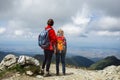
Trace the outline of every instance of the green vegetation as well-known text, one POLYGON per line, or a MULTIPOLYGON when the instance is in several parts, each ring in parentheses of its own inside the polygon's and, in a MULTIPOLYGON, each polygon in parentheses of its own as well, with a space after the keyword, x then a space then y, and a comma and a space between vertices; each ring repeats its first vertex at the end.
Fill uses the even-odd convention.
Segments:
MULTIPOLYGON (((10 68, 0 72, 0 79, 4 77, 6 77, 11 75, 16 72, 20 70, 20 69, 19 65, 16 65, 10 68)), ((21 68, 21 70, 22 70, 22 69, 21 68)))
MULTIPOLYGON (((94 63, 94 62, 87 58, 80 56, 75 56, 71 57, 66 57, 66 64, 77 67, 88 67, 92 64, 94 63)), ((41 62, 44 60, 44 56, 42 55, 35 55, 34 58, 35 58, 41 62)), ((55 63, 56 60, 54 55, 52 58, 52 63, 54 63, 55 65, 56 61, 55 63)))
POLYGON ((33 72, 34 74, 35 75, 39 73, 40 69, 40 67, 37 67, 32 65, 28 65, 22 66, 18 64, 16 64, 16 65, 10 68, 0 72, 0 79, 4 77, 7 77, 9 74, 9 76, 17 72, 20 72, 18 73, 22 74, 29 70, 33 72))
POLYGON ((1 72, 0 73, 0 80, 2 76, 3 77, 7 71, 6 70, 1 72))
POLYGON ((112 65, 117 65, 115 66, 120 65, 120 60, 113 56, 110 56, 106 58, 97 62, 89 67, 89 69, 98 70, 104 69, 106 67, 112 65))

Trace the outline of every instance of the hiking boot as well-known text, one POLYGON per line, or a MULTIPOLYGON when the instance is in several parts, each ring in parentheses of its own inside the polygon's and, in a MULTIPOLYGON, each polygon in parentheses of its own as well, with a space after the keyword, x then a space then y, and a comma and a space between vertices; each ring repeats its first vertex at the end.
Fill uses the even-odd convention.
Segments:
POLYGON ((44 75, 44 69, 41 70, 41 75, 44 75))
POLYGON ((52 75, 47 71, 45 75, 44 73, 44 77, 47 77, 52 75))

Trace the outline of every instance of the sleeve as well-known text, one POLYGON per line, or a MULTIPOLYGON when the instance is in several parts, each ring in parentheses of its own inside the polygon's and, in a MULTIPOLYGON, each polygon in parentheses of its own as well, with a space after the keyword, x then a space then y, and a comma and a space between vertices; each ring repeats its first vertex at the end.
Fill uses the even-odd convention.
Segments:
POLYGON ((65 37, 64 40, 64 45, 65 49, 64 47, 64 52, 66 55, 67 51, 67 42, 65 37))
POLYGON ((52 46, 56 46, 57 38, 54 30, 52 28, 49 32, 49 38, 52 45, 52 46))

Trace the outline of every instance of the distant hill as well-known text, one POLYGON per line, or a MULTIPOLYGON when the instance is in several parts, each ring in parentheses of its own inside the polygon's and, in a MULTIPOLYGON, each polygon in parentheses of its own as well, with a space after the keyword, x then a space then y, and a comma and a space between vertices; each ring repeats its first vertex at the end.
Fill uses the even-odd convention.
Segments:
POLYGON ((110 57, 106 57, 106 58, 99 61, 91 65, 90 68, 91 69, 99 70, 103 69, 108 66, 112 65, 116 65, 116 66, 120 65, 120 60, 118 59, 114 56, 108 56, 110 57))
POLYGON ((104 58, 88 58, 91 60, 95 62, 96 62, 103 59, 104 58))
POLYGON ((88 67, 92 64, 95 63, 89 59, 85 57, 79 56, 74 56, 66 59, 66 63, 72 65, 79 67, 88 67))
MULTIPOLYGON (((86 58, 81 56, 74 56, 72 57, 67 57, 66 60, 66 64, 72 65, 78 67, 88 67, 92 64, 95 63, 89 59, 86 58)), ((35 55, 34 58, 38 59, 40 62, 43 61, 44 57, 43 55, 35 55)), ((52 62, 55 62, 55 56, 53 56, 52 62)))

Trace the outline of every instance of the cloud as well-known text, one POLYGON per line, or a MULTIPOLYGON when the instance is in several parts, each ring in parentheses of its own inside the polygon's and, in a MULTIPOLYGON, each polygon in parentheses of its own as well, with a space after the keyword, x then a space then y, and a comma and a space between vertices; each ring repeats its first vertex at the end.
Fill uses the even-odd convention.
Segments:
POLYGON ((116 18, 108 16, 105 16, 101 18, 100 19, 97 24, 98 25, 99 25, 101 29, 105 30, 114 31, 119 31, 120 29, 119 24, 120 26, 120 19, 118 18, 116 18))
POLYGON ((72 36, 82 37, 91 36, 107 36, 112 38, 113 37, 118 37, 120 36, 119 32, 120 34, 120 26, 119 28, 120 22, 120 18, 115 17, 111 16, 107 16, 104 14, 103 13, 97 14, 93 11, 91 11, 87 4, 84 4, 81 9, 82 10, 77 11, 77 13, 73 16, 71 18, 72 22, 70 22, 66 24, 63 25, 62 28, 66 33, 67 35, 72 36))
POLYGON ((119 28, 120 22, 120 18, 119 18, 108 16, 101 15, 103 16, 99 17, 100 18, 91 22, 88 29, 90 34, 91 33, 93 32, 93 35, 103 36, 107 36, 112 38, 113 37, 119 37, 120 35, 120 26, 119 28))
POLYGON ((26 28, 27 24, 26 23, 20 20, 14 20, 10 19, 12 20, 7 21, 5 25, 4 26, 0 28, 0 34, 3 34, 0 36, 1 40, 7 39, 6 40, 8 39, 13 40, 27 40, 31 39, 32 40, 37 39, 38 34, 39 33, 34 31, 36 30, 31 30, 31 28, 27 27, 26 28))
POLYGON ((71 16, 72 22, 64 25, 63 24, 62 28, 65 32, 67 34, 71 36, 84 37, 86 37, 86 29, 91 20, 91 15, 90 17, 91 14, 86 4, 85 3, 82 7, 81 11, 78 11, 76 15, 75 13, 75 16, 71 16))
POLYGON ((63 29, 66 34, 69 35, 73 36, 77 36, 84 31, 83 30, 83 29, 72 24, 67 24, 62 27, 60 28, 63 29))
POLYGON ((74 24, 80 25, 81 24, 85 25, 88 24, 89 20, 90 22, 90 18, 83 17, 79 16, 79 14, 75 17, 77 18, 73 18, 74 24))
POLYGON ((120 32, 114 32, 104 31, 100 31, 96 33, 101 36, 118 36, 119 37, 120 36, 120 32))
POLYGON ((21 30, 15 30, 14 33, 16 36, 23 35, 24 32, 21 30))
POLYGON ((0 27, 0 34, 3 34, 6 30, 6 28, 2 27, 0 27))
MULTIPOLYGON (((18 43, 29 44, 29 41, 34 44, 37 44, 38 36, 39 34, 44 28, 47 24, 47 20, 50 18, 53 18, 55 23, 54 25, 54 29, 57 30, 58 28, 62 28, 64 30, 68 45, 69 52, 73 52, 74 55, 75 51, 76 48, 85 47, 102 47, 102 48, 106 46, 109 47, 119 48, 120 42, 120 9, 119 11, 120 4, 120 0, 0 0, 0 43, 5 44, 11 43, 11 41, 14 43, 18 43)), ((90 56, 97 56, 93 54, 87 54, 88 58, 90 56)), ((78 53, 82 53, 79 55, 86 55, 82 52, 75 52, 78 53)), ((33 48, 33 45, 29 47, 33 48)), ((39 46, 34 46, 37 47, 39 46)), ((80 50, 79 48, 78 51, 80 50)))
POLYGON ((87 25, 90 21, 91 20, 90 15, 91 15, 88 7, 86 4, 84 4, 81 11, 77 12, 76 16, 72 17, 72 19, 74 23, 74 24, 79 25, 87 25))
POLYGON ((13 2, 16 0, 11 1, 7 0, 0 0, 0 14, 5 12, 10 11, 8 10, 13 8, 13 2))
MULTIPOLYGON (((0 37, 2 39, 11 39, 15 40, 17 39, 24 40, 28 39, 29 40, 35 40, 35 38, 37 42, 37 37, 41 30, 43 30, 46 25, 47 21, 49 18, 53 18, 55 23, 54 26, 55 29, 62 28, 65 32, 65 34, 69 40, 67 41, 72 41, 72 38, 76 39, 76 41, 87 41, 83 43, 85 43, 89 42, 93 39, 90 38, 92 38, 96 39, 96 37, 100 37, 101 39, 99 39, 100 41, 103 37, 103 36, 107 36, 113 40, 113 42, 114 42, 117 37, 118 40, 120 29, 119 24, 120 26, 120 10, 117 9, 120 7, 119 2, 118 0, 112 1, 114 0, 102 0, 98 1, 94 0, 56 0, 11 0, 13 1, 5 0, 1 0, 0 3, 0 26, 1 26, 6 29, 4 30, 0 30, 2 34, 0 37), (84 39, 82 38, 81 40, 81 37, 88 37, 84 39), (114 35, 116 38, 113 38, 114 35)), ((95 40, 91 42, 100 42, 95 40)))
POLYGON ((90 6, 92 10, 97 11, 99 11, 108 16, 116 17, 120 17, 120 10, 117 9, 120 7, 119 2, 120 4, 120 1, 118 0, 113 0, 115 1, 111 0, 98 0, 100 1, 92 0, 88 0, 88 2, 87 2, 89 6, 90 6))

